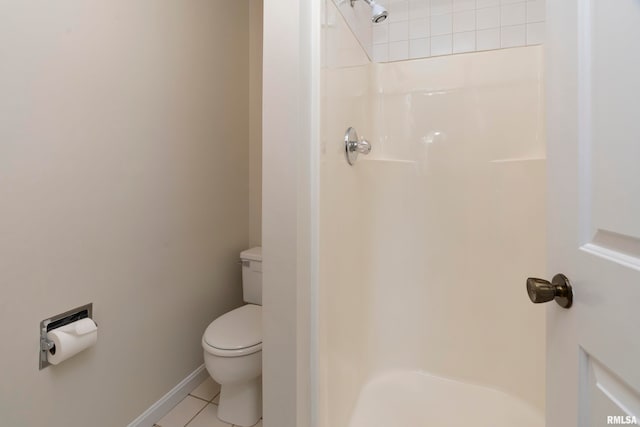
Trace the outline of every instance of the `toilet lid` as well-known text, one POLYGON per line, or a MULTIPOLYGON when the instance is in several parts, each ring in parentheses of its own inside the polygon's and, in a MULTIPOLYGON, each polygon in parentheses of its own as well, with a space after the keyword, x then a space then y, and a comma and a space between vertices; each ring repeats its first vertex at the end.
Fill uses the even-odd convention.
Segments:
POLYGON ((262 307, 258 305, 248 304, 247 305, 237 308, 221 316, 212 322, 206 330, 203 339, 206 344, 212 347, 223 350, 238 350, 254 346, 258 344, 262 343, 262 307))

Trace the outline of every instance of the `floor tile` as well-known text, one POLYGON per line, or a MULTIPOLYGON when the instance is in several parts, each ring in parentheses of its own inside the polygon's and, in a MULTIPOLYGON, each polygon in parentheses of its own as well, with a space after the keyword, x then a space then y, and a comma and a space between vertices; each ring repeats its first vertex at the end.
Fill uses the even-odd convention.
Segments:
POLYGON ((194 390, 190 394, 193 396, 203 399, 207 401, 211 401, 220 391, 220 385, 214 382, 212 378, 208 377, 194 390))
POLYGON ((217 405, 219 404, 220 394, 219 394, 212 400, 212 404, 213 403, 217 405))
POLYGON ((199 413, 186 427, 231 427, 231 425, 224 422, 218 419, 217 414, 218 407, 212 404, 208 404, 206 408, 199 413))
POLYGON ((191 396, 187 396, 166 415, 161 420, 157 422, 157 425, 163 427, 183 427, 200 411, 205 407, 208 403, 200 399, 191 396))

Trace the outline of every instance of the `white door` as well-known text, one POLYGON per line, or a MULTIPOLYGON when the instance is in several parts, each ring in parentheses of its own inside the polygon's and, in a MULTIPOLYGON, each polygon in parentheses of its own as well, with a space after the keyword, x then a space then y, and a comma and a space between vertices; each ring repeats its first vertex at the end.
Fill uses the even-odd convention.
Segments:
POLYGON ((573 306, 565 310, 553 302, 547 303, 547 427, 640 425, 640 0, 547 0, 546 82, 549 178, 549 274, 563 273, 570 279, 574 294, 573 306))

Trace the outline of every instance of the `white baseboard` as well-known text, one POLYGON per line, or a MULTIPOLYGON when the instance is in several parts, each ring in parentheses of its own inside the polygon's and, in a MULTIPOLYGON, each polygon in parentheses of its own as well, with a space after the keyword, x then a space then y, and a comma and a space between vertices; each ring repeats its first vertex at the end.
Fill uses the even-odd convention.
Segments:
POLYGON ((183 380, 160 399, 156 402, 137 418, 128 425, 128 427, 151 427, 165 415, 192 391, 203 381, 207 378, 208 374, 203 364, 183 380))

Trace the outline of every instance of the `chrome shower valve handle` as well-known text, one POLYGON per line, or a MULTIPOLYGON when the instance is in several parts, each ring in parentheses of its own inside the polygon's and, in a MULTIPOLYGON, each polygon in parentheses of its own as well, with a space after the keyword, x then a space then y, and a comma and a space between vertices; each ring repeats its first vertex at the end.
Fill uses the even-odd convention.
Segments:
POLYGON ((353 143, 353 147, 358 153, 365 154, 369 154, 371 150, 371 146, 369 142, 362 138, 358 141, 359 142, 353 143))
POLYGON ((363 138, 359 138, 355 128, 349 127, 346 132, 344 137, 345 145, 345 153, 346 159, 349 165, 353 165, 357 159, 359 153, 366 155, 370 153, 372 148, 370 143, 363 138))

